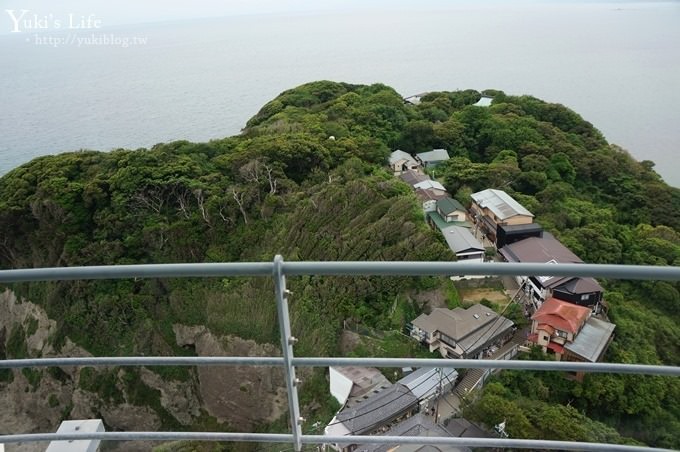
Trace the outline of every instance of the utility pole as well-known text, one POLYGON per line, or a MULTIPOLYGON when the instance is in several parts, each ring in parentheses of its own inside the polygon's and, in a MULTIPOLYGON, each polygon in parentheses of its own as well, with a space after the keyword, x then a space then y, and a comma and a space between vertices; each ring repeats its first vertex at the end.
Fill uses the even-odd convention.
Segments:
POLYGON ((443 368, 440 367, 438 370, 439 372, 439 381, 437 391, 435 407, 434 419, 435 423, 438 423, 439 417, 439 407, 440 399, 442 396, 442 387, 443 371, 442 373, 443 368))

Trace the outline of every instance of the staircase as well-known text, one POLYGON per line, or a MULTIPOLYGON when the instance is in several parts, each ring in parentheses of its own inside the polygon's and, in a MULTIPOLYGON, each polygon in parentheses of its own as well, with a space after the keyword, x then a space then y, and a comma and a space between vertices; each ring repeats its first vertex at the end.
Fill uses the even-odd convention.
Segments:
POLYGON ((480 379, 483 377, 485 369, 468 369, 467 373, 461 381, 457 384, 454 392, 460 397, 465 397, 471 389, 475 387, 480 379))

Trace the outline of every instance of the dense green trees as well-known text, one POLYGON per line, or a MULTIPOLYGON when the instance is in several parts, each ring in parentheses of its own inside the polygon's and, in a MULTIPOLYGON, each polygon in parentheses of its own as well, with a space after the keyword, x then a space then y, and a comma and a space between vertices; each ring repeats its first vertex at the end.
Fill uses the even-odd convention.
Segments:
MULTIPOLYGON (((161 262, 241 261, 269 259, 277 252, 289 259, 437 260, 454 258, 437 235, 426 229, 418 203, 409 188, 381 169, 390 150, 397 148, 413 153, 443 147, 454 157, 437 168, 437 176, 462 203, 469 203, 469 193, 486 188, 505 189, 536 214, 536 219, 587 262, 680 265, 680 190, 665 185, 649 162, 637 163, 624 150, 609 144, 593 126, 569 109, 528 96, 516 97, 497 91, 491 107, 473 106, 481 96, 475 91, 429 93, 416 105, 406 104, 393 89, 381 84, 366 86, 321 81, 288 90, 264 106, 249 122, 241 135, 200 144, 179 141, 133 151, 123 149, 107 153, 84 151, 39 158, 0 177, 0 265, 4 268, 161 262)), ((278 343, 270 283, 246 279, 217 280, 177 280, 73 282, 16 285, 17 291, 42 304, 59 324, 56 345, 67 336, 96 354, 187 353, 175 345, 172 323, 205 324, 218 334, 234 334, 261 342, 278 343)), ((678 447, 680 388, 675 381, 599 375, 588 376, 582 386, 552 375, 538 374, 523 378, 503 372, 470 414, 490 424, 507 415, 512 435, 622 442, 614 430, 656 446, 678 447)), ((396 328, 389 310, 399 293, 423 284, 423 280, 380 278, 290 278, 294 290, 293 321, 301 354, 337 353, 338 332, 343 319, 357 319, 374 328, 396 328)), ((680 287, 677 282, 646 282, 604 281, 611 319, 617 324, 616 337, 606 358, 613 361, 676 364, 680 361, 680 287)))

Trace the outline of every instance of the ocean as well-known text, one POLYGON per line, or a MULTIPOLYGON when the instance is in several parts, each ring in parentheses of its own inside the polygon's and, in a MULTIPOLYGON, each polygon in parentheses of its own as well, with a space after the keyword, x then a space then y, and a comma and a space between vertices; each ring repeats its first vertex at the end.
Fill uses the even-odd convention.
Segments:
POLYGON ((609 140, 630 151, 639 160, 654 160, 658 171, 668 183, 680 187, 680 2, 536 2, 504 5, 459 1, 434 9, 418 10, 410 8, 252 15, 81 30, 71 33, 55 30, 0 34, 0 175, 37 156, 79 149, 137 148, 180 139, 204 141, 236 134, 264 103, 286 89, 314 80, 325 79, 355 83, 385 82, 405 96, 427 91, 496 88, 511 94, 528 94, 572 108, 602 131, 609 140))

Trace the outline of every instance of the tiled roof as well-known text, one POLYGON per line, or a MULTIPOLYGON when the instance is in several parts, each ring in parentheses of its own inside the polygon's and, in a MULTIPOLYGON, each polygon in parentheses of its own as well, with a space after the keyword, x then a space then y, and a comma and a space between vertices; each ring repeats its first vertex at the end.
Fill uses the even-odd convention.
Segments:
POLYGON ((362 434, 371 431, 380 427, 382 423, 388 422, 418 403, 418 401, 408 388, 401 384, 395 384, 383 390, 376 394, 370 396, 364 401, 350 409, 344 409, 336 415, 338 421, 342 422, 349 431, 353 434, 362 434))
POLYGON ((591 312, 590 308, 585 307, 552 298, 550 298, 541 305, 531 318, 537 321, 541 324, 545 324, 553 327, 556 329, 574 334, 577 334, 582 325, 588 318, 591 312))

